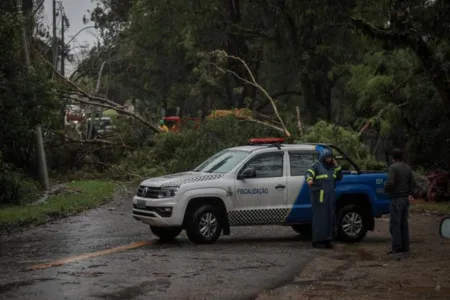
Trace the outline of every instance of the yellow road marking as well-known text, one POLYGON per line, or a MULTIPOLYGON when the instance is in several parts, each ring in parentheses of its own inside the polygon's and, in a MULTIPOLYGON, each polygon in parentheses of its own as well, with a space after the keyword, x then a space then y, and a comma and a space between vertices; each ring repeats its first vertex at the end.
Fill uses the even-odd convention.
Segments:
POLYGON ((107 249, 99 251, 80 255, 66 258, 58 260, 48 263, 35 265, 30 267, 26 269, 28 271, 44 269, 59 266, 70 263, 83 260, 89 259, 95 257, 111 254, 128 250, 137 248, 155 243, 155 241, 142 241, 134 243, 128 245, 107 249))

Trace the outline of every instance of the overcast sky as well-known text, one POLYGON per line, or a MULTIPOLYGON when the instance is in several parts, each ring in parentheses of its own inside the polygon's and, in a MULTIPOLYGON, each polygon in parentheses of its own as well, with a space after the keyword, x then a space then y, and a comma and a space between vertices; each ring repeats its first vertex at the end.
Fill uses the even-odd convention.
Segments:
MULTIPOLYGON (((77 34, 78 31, 88 26, 92 26, 92 23, 88 24, 83 24, 83 16, 88 14, 87 10, 92 10, 97 5, 90 0, 60 0, 64 8, 65 13, 70 23, 70 28, 66 31, 65 36, 66 43, 67 42, 72 39, 73 36, 77 34)), ((73 49, 72 54, 75 54, 75 60, 80 60, 82 57, 77 49, 81 45, 94 45, 97 41, 95 29, 86 29, 76 36, 70 44, 73 49)), ((44 22, 52 33, 52 0, 45 0, 44 5, 44 22)), ((71 73, 75 66, 67 65, 66 74, 68 75, 71 73)), ((57 18, 58 30, 58 36, 60 33, 60 17, 57 18)))

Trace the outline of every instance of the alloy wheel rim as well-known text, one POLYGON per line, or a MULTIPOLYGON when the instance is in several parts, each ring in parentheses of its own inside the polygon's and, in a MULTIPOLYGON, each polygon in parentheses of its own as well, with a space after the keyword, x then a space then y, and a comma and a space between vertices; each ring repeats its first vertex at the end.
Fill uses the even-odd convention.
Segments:
POLYGON ((207 212, 201 216, 199 224, 199 228, 200 234, 206 238, 210 238, 216 233, 218 226, 217 218, 216 217, 213 213, 207 212))

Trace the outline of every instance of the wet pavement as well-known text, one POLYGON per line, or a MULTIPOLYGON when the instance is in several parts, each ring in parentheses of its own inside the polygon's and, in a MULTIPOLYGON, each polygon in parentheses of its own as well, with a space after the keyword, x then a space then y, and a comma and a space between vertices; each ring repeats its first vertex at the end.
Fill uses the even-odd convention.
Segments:
POLYGON ((309 261, 324 253, 319 250, 311 250, 309 241, 301 241, 290 227, 249 227, 233 228, 230 236, 220 238, 215 244, 198 246, 190 243, 184 233, 172 243, 160 243, 151 233, 147 226, 131 217, 131 202, 129 197, 118 197, 113 201, 102 207, 49 224, 6 236, 0 236, 0 299, 178 299, 254 299, 260 291, 274 288, 291 280, 309 261))

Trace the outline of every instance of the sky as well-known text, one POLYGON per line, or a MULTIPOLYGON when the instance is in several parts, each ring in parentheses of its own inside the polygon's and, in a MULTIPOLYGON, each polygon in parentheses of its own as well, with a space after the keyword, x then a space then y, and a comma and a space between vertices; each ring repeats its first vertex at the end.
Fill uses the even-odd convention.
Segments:
MULTIPOLYGON (((91 1, 93 0, 59 0, 57 3, 57 7, 59 6, 58 2, 62 2, 63 7, 66 15, 69 20, 70 25, 69 29, 65 32, 65 38, 66 42, 72 39, 74 35, 76 35, 78 31, 88 26, 92 26, 92 23, 84 24, 83 19, 84 15, 88 16, 89 14, 86 10, 92 10, 97 5, 91 1)), ((70 75, 76 67, 77 63, 83 58, 79 50, 80 45, 86 45, 93 46, 97 41, 96 29, 86 29, 76 36, 70 44, 73 49, 71 53, 74 55, 75 62, 71 65, 66 62, 66 75, 70 75)), ((53 20, 52 15, 52 0, 44 0, 44 22, 52 34, 52 24, 53 20)), ((60 28, 61 26, 60 17, 57 17, 57 21, 58 27, 57 34, 60 35, 60 28)))

